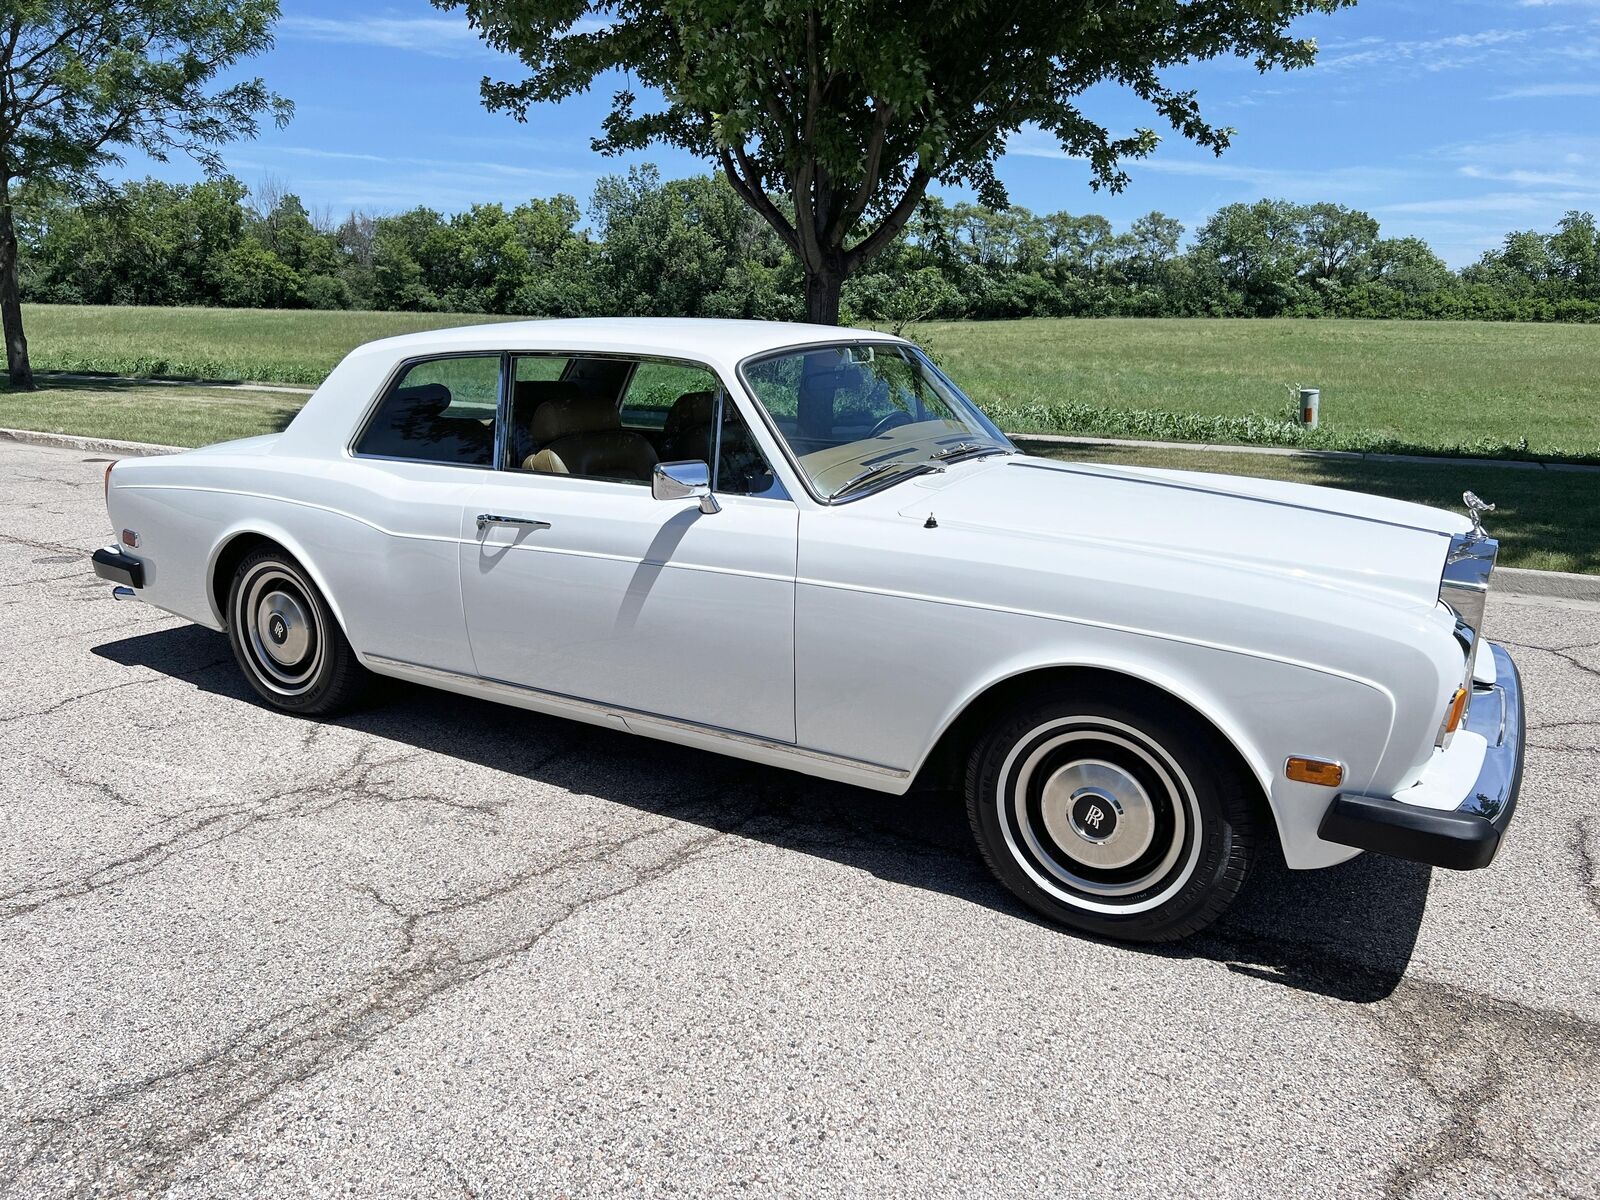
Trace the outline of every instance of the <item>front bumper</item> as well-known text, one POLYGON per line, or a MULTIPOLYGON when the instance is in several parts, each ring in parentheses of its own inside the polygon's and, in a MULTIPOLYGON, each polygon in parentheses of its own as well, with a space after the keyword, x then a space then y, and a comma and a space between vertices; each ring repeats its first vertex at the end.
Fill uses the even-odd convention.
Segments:
POLYGON ((144 587, 144 565, 142 561, 125 554, 112 547, 103 547, 92 554, 93 569, 99 578, 137 589, 144 587))
POLYGON ((1466 722, 1453 736, 1449 747, 1439 751, 1419 782, 1390 798, 1341 793, 1330 805, 1318 830, 1323 840, 1445 868, 1462 870, 1486 867, 1493 861, 1515 809, 1523 769, 1524 717, 1519 674, 1509 654, 1500 646, 1485 642, 1493 656, 1495 683, 1475 688, 1466 722))

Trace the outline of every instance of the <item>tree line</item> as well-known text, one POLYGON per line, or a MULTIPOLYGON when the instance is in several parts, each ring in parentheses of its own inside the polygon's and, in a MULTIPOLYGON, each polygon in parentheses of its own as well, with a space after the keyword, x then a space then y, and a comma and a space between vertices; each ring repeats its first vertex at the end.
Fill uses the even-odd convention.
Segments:
MULTIPOLYGON (((423 207, 393 215, 311 213, 295 194, 269 183, 252 192, 232 177, 191 185, 135 180, 82 203, 60 194, 19 205, 23 296, 32 302, 475 312, 536 316, 643 315, 803 318, 805 309, 801 268, 791 251, 721 176, 664 181, 652 166, 600 179, 584 209, 570 194, 445 214, 423 207)), ((1270 200, 1225 206, 1187 237, 1182 223, 1155 211, 1118 233, 1104 217, 983 206, 928 197, 892 244, 844 286, 843 307, 849 319, 899 324, 921 319, 1051 316, 1297 316, 1564 321, 1600 321, 1600 230, 1592 213, 1569 212, 1552 233, 1515 232, 1464 270, 1453 271, 1419 238, 1384 238, 1374 217, 1343 206, 1270 200)))

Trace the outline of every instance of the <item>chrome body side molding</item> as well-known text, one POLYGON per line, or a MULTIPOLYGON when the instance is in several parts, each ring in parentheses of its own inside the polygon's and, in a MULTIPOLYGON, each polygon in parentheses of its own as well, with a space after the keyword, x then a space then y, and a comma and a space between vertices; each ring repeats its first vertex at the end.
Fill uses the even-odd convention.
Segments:
POLYGON ((444 687, 576 719, 612 725, 639 734, 696 745, 713 750, 886 791, 901 792, 910 781, 910 771, 636 709, 599 702, 487 677, 423 665, 370 653, 361 657, 368 666, 381 673, 400 675, 425 684, 444 687))

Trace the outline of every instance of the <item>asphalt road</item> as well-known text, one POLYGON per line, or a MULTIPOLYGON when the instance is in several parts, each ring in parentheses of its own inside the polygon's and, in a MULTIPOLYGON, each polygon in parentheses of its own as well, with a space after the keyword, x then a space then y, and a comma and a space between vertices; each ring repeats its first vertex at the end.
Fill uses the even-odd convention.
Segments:
POLYGON ((111 597, 84 557, 107 539, 97 461, 81 453, 6 445, 0 457, 0 1196, 871 1195, 1600 1196, 1600 608, 1495 598, 1489 620, 1522 664, 1532 724, 1522 805, 1503 855, 1488 871, 1453 875, 1368 856, 1321 874, 1262 869, 1226 923, 1179 948, 1146 951, 1069 936, 1031 920, 980 868, 954 799, 896 800, 552 719, 408 688, 331 725, 274 715, 251 700, 221 637, 111 597))

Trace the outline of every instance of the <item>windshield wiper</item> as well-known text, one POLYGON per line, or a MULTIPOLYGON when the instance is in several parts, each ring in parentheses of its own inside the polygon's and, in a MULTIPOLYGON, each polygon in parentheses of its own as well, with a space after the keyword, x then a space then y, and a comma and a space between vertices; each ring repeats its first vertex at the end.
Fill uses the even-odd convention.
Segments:
POLYGON ((909 462, 905 460, 894 460, 874 464, 866 468, 848 480, 828 496, 829 500, 836 499, 857 486, 891 470, 898 469, 906 469, 913 474, 918 474, 943 471, 943 467, 937 466, 930 462, 909 462))
POLYGON ((932 454, 931 459, 940 461, 980 454, 1009 454, 1013 452, 996 444, 965 441, 944 448, 932 454))

